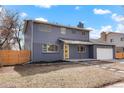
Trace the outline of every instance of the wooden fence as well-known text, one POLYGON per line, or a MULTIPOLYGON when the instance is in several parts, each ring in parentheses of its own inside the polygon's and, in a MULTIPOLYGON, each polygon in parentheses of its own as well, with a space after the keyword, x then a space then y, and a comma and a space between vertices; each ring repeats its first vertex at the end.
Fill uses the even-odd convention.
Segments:
POLYGON ((30 61, 30 51, 26 50, 17 51, 13 50, 0 50, 0 64, 5 65, 12 65, 25 63, 30 61))
POLYGON ((124 53, 116 53, 115 56, 115 58, 119 59, 123 59, 124 57, 124 53))

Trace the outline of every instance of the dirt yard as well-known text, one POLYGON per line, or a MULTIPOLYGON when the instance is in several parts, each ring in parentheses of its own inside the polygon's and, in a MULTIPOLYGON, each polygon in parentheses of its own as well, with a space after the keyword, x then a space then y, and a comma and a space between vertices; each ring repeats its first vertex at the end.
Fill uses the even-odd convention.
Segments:
MULTIPOLYGON (((95 64, 87 65, 89 64, 65 63, 61 63, 59 64, 30 64, 14 66, 4 67, 0 68, 0 87, 8 87, 17 88, 15 87, 22 88, 31 88, 31 87, 35 88, 39 87, 44 88, 73 88, 91 87, 101 87, 107 84, 109 84, 117 82, 123 80, 123 77, 122 77, 116 73, 114 73, 114 72, 99 68, 96 67, 96 64, 94 65, 95 64)), ((98 63, 97 65, 101 65, 103 64, 98 63)), ((112 63, 111 64, 112 66, 112 63)))

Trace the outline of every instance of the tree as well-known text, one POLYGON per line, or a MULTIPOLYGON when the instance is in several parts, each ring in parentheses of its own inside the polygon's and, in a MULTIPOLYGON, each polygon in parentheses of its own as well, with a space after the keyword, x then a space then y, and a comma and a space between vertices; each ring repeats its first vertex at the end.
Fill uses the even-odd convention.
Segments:
POLYGON ((3 50, 1 49, 6 49, 11 50, 12 48, 12 46, 16 45, 17 42, 18 44, 18 49, 21 50, 22 48, 20 43, 21 39, 20 36, 20 32, 22 32, 23 26, 22 19, 21 21, 20 14, 18 12, 10 10, 4 9, 3 9, 0 14, 0 49, 3 50))

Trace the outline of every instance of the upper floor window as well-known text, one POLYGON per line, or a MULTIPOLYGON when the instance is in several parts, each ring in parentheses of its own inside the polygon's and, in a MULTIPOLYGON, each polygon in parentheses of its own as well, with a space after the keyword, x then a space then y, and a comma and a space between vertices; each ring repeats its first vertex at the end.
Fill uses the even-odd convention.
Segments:
POLYGON ((43 44, 42 47, 42 52, 47 53, 54 53, 58 52, 58 45, 50 44, 43 44))
POLYGON ((78 48, 78 52, 81 53, 85 53, 86 51, 86 47, 82 45, 79 45, 78 48))
POLYGON ((61 28, 61 34, 65 35, 66 33, 66 28, 61 28))
POLYGON ((39 31, 46 32, 50 32, 51 30, 51 26, 49 25, 45 25, 41 24, 43 25, 38 25, 39 27, 38 26, 39 30, 39 31))
POLYGON ((121 36, 120 41, 124 41, 124 37, 122 37, 121 36))
POLYGON ((85 33, 83 30, 82 35, 86 35, 86 31, 85 33))
POLYGON ((112 39, 110 39, 110 42, 114 42, 114 40, 112 39))

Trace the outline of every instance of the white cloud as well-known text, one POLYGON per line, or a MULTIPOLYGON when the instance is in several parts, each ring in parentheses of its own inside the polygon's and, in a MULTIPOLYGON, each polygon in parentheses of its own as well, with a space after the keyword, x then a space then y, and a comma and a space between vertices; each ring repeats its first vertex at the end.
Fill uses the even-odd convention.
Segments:
POLYGON ((112 15, 112 19, 116 21, 117 22, 123 22, 124 24, 124 16, 123 15, 119 15, 115 13, 113 14, 112 15))
POLYGON ((110 25, 106 25, 108 26, 103 26, 101 27, 101 31, 105 31, 108 32, 112 31, 112 26, 110 25))
POLYGON ((23 17, 27 17, 28 16, 27 13, 23 12, 19 14, 21 15, 19 16, 23 17))
POLYGON ((112 27, 111 25, 106 25, 108 26, 101 26, 101 28, 100 29, 96 29, 91 27, 87 28, 88 29, 92 30, 90 34, 90 37, 95 39, 100 38, 100 33, 104 31, 107 32, 111 32, 112 30, 113 32, 112 27))
POLYGON ((53 6, 51 5, 36 5, 36 7, 43 8, 51 8, 53 6))
POLYGON ((86 29, 92 30, 91 31, 90 34, 90 38, 96 39, 99 38, 99 31, 97 29, 90 27, 86 29))
POLYGON ((118 24, 116 30, 116 32, 123 32, 124 34, 124 24, 118 24))
POLYGON ((102 14, 110 14, 112 12, 110 10, 104 9, 96 9, 96 8, 93 10, 94 14, 104 15, 102 14))
POLYGON ((80 8, 81 7, 77 6, 76 5, 75 10, 79 10, 80 8))
POLYGON ((2 7, 0 7, 0 12, 2 12, 2 7))
POLYGON ((112 19, 117 22, 117 23, 116 31, 114 32, 120 32, 124 33, 124 16, 123 15, 119 15, 115 13, 113 14, 112 15, 112 19))
POLYGON ((48 20, 44 18, 40 17, 39 18, 35 18, 35 20, 46 22, 48 22, 48 20))
POLYGON ((3 6, 0 6, 0 12, 4 12, 4 10, 5 10, 3 6))

